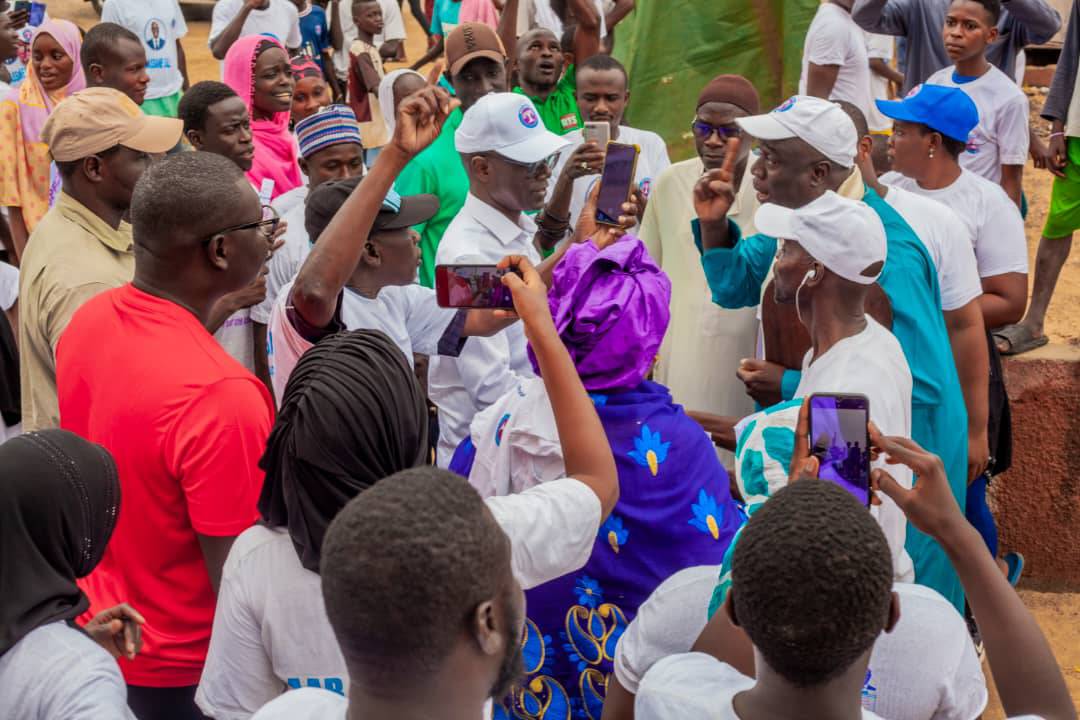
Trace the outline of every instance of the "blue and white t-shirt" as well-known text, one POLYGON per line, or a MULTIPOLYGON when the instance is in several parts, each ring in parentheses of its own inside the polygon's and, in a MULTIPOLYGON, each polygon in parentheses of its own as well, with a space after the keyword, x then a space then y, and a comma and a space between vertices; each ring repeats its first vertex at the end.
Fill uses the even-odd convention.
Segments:
POLYGON ((331 40, 329 23, 324 9, 309 3, 305 9, 299 12, 300 31, 302 40, 301 50, 308 55, 325 71, 324 60, 324 52, 333 49, 331 40))
POLYGON ((182 90, 183 78, 178 65, 177 41, 187 35, 188 29, 177 0, 106 0, 102 13, 102 21, 116 23, 128 29, 142 40, 147 58, 146 69, 150 79, 145 98, 151 100, 170 96, 182 90))

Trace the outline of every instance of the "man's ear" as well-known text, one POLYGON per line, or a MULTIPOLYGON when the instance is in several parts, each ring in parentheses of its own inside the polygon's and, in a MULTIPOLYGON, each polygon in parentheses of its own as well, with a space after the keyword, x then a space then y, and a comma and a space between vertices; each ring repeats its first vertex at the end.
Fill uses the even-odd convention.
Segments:
POLYGON ((309 176, 307 159, 300 157, 298 159, 298 164, 305 178, 309 176))
POLYGON ((896 592, 892 592, 890 596, 890 602, 889 613, 884 630, 886 633, 891 633, 898 623, 901 616, 900 598, 896 592))
POLYGON ((211 265, 220 270, 226 270, 228 267, 228 253, 226 235, 220 233, 211 237, 207 243, 205 243, 207 260, 211 265))
POLYGON ((995 24, 988 32, 987 43, 988 45, 993 43, 997 40, 999 36, 999 32, 998 28, 995 24))
POLYGON ((472 172, 471 176, 481 180, 486 183, 488 182, 491 174, 491 166, 489 160, 482 155, 477 154, 469 157, 469 166, 472 172))
POLYGON ((859 139, 857 150, 858 158, 863 159, 872 157, 874 144, 872 136, 866 135, 859 139))
POLYGON ((91 63, 86 70, 86 74, 90 85, 93 86, 101 85, 103 81, 104 71, 104 66, 99 63, 91 63))
POLYGON ((364 251, 361 256, 361 261, 366 265, 373 267, 379 267, 381 264, 381 256, 375 244, 369 240, 365 242, 364 251))
POLYGON ((487 600, 479 604, 474 611, 471 624, 471 632, 478 647, 486 656, 501 656, 505 651, 505 633, 501 632, 499 619, 497 614, 494 600, 487 600))
POLYGON ((91 182, 98 183, 105 181, 103 171, 103 164, 101 158, 95 154, 82 159, 81 165, 76 171, 81 171, 91 182))
POLYGON ((196 129, 191 129, 186 132, 185 137, 195 150, 200 150, 203 144, 200 131, 196 129))
POLYGON ((732 624, 737 627, 740 627, 734 603, 734 589, 729 587, 728 592, 721 610, 727 614, 732 624))

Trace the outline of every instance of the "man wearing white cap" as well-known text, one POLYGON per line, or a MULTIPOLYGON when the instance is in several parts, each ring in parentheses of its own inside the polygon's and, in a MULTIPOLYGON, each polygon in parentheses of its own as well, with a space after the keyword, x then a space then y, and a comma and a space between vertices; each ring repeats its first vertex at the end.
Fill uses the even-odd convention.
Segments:
MULTIPOLYGON (((803 359, 802 376, 794 397, 808 397, 816 393, 863 394, 869 399, 870 419, 888 436, 911 437, 912 376, 901 346, 893 334, 864 311, 865 297, 885 266, 888 251, 885 230, 878 216, 864 203, 845 199, 830 191, 797 210, 770 203, 763 205, 755 215, 755 225, 761 232, 780 239, 773 273, 776 302, 795 305, 799 318, 810 334, 812 346, 803 359)), ((885 496, 882 505, 871 510, 877 514, 892 554, 895 580, 910 583, 914 577, 912 562, 904 548, 906 521, 897 506, 885 496)), ((889 467, 890 474, 906 487, 911 487, 910 469, 889 467)))
MULTIPOLYGON (((795 95, 769 114, 737 119, 740 128, 760 142, 760 156, 751 169, 759 200, 789 208, 802 208, 831 190, 866 203, 884 225, 888 259, 878 281, 893 306, 893 332, 906 356, 913 376, 912 405, 913 440, 941 456, 958 503, 966 502, 968 442, 959 428, 968 428, 965 404, 943 318, 935 266, 925 246, 903 218, 852 171, 858 137, 852 120, 838 105, 818 98, 795 95)), ((703 250, 702 263, 715 302, 729 309, 756 304, 777 248, 776 238, 763 232, 746 238, 726 216, 735 196, 728 170, 718 169, 707 172, 695 188, 695 206, 698 216, 693 228, 703 250)), ((907 535, 907 549, 915 564, 917 581, 939 591, 958 607, 963 608, 963 590, 943 550, 928 536, 913 529, 907 535)), ((834 230, 836 241, 848 236, 848 229, 837 225, 834 230)), ((785 382, 785 389, 791 391, 797 383, 785 382)))
MULTIPOLYGON (((470 190, 462 209, 448 227, 438 247, 437 264, 470 263, 496 263, 508 255, 524 255, 537 265, 541 260, 534 241, 538 227, 523 211, 540 209, 544 205, 548 180, 566 141, 545 129, 531 100, 516 93, 495 93, 484 96, 467 111, 455 135, 455 146, 469 175, 470 190)), ((527 356, 524 329, 518 324, 491 338, 473 338, 457 358, 432 357, 429 374, 429 397, 439 407, 440 435, 438 447, 438 465, 445 467, 464 438, 474 415, 498 399, 521 379, 534 375, 527 356)))

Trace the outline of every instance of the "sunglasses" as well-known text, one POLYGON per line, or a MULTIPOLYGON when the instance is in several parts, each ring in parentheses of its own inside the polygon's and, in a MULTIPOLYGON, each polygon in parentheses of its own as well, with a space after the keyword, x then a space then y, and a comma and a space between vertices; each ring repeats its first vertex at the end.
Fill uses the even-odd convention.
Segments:
POLYGON ((708 140, 715 132, 723 140, 740 137, 742 133, 741 129, 735 124, 725 125, 714 125, 698 120, 691 123, 691 128, 695 136, 702 140, 708 140))
POLYGON ((240 231, 252 229, 259 229, 267 240, 271 240, 276 232, 281 220, 280 216, 274 208, 265 204, 262 208, 262 214, 260 220, 228 227, 217 231, 206 237, 202 242, 207 243, 212 239, 217 236, 240 231))
POLYGON ((560 156, 560 152, 556 152, 541 160, 530 163, 525 163, 513 160, 498 153, 497 155, 499 159, 509 164, 524 168, 528 177, 534 177, 538 175, 542 167, 546 167, 548 171, 552 171, 556 165, 560 156))

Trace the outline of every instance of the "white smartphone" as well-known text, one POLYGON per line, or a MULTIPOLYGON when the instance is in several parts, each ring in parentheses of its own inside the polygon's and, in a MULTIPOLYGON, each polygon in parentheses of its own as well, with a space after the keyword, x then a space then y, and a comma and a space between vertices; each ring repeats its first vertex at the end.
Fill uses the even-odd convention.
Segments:
POLYGON ((594 142, 598 144, 601 148, 605 148, 610 140, 610 133, 611 129, 609 123, 605 122, 590 122, 584 122, 583 135, 583 139, 585 143, 594 142))

